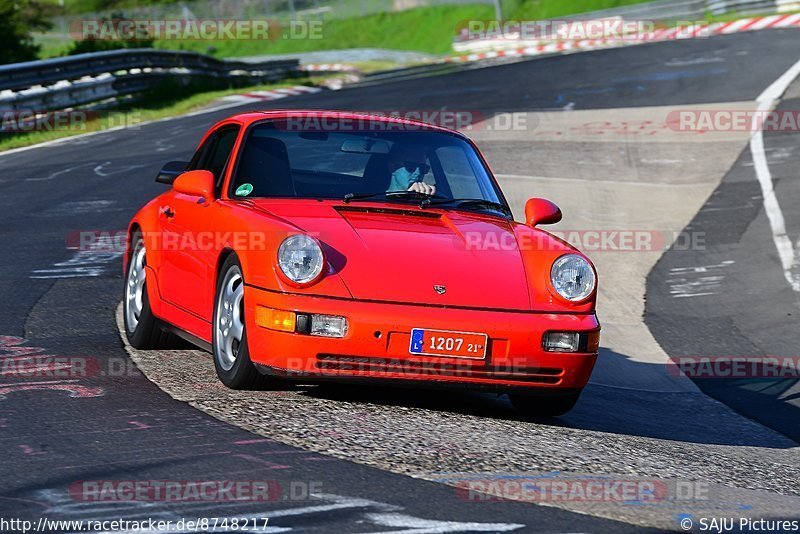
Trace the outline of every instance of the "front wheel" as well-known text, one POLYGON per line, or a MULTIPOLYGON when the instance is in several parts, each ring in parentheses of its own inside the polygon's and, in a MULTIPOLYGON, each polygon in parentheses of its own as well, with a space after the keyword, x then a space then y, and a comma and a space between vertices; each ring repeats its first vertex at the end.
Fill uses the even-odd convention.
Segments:
POLYGON ((136 231, 131 238, 131 254, 128 260, 128 267, 125 280, 123 299, 123 305, 124 323, 126 336, 131 346, 141 350, 168 348, 176 344, 174 336, 162 329, 158 319, 153 315, 148 298, 146 282, 146 252, 143 239, 140 233, 136 231))
POLYGON ((221 269, 217 284, 213 321, 212 344, 215 368, 219 378, 224 385, 232 389, 261 389, 272 385, 275 380, 258 372, 250 358, 247 340, 244 312, 244 280, 241 267, 235 255, 231 255, 226 260, 221 269))
POLYGON ((514 408, 526 415, 541 417, 554 417, 563 415, 569 412, 576 404, 580 396, 580 392, 570 394, 557 396, 542 396, 519 394, 508 394, 514 408))

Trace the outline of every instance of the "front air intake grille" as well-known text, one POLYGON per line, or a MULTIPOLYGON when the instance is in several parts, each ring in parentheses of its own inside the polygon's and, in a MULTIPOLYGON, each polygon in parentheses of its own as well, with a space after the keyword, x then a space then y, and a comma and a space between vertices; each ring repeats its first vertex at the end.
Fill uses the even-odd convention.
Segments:
POLYGON ((388 375, 408 375, 415 378, 426 378, 435 379, 439 377, 514 381, 547 384, 558 384, 561 380, 564 370, 559 368, 521 368, 482 366, 464 364, 436 363, 393 359, 324 354, 318 354, 316 360, 315 367, 322 371, 333 371, 357 374, 388 375))

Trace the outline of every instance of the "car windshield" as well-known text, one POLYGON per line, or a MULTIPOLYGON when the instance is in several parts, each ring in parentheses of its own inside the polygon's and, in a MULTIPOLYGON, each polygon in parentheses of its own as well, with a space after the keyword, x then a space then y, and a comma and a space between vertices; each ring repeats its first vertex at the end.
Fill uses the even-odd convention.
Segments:
POLYGON ((369 199, 378 202, 413 202, 442 207, 452 206, 462 209, 508 211, 506 202, 472 145, 457 135, 416 126, 412 130, 393 123, 372 122, 372 128, 328 131, 321 129, 292 128, 291 123, 271 121, 255 125, 248 133, 237 164, 230 192, 232 198, 260 198, 283 197, 337 199, 345 201, 369 199))

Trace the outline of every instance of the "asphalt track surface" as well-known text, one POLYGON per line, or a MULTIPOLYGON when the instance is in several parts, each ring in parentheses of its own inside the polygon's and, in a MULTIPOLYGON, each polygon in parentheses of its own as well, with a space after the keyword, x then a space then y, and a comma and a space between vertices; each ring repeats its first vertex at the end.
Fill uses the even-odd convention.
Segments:
MULTIPOLYGON (((203 413, 163 392, 131 365, 114 321, 122 285, 119 256, 100 252, 89 258, 65 247, 74 231, 122 229, 137 208, 164 189, 152 180, 163 161, 189 158, 206 127, 234 110, 225 110, 112 132, 0 156, 0 244, 0 332, 4 359, 22 354, 20 346, 32 353, 90 358, 99 375, 38 380, 7 374, 2 377, 0 408, 3 448, 0 512, 5 517, 62 519, 271 516, 271 525, 296 531, 419 532, 529 531, 534 532, 619 532, 644 530, 628 513, 623 523, 607 510, 584 513, 520 502, 473 503, 460 498, 450 486, 391 472, 404 469, 377 468, 343 459, 348 451, 313 452, 321 436, 310 434, 303 449, 261 436, 203 413), (277 501, 253 503, 169 503, 104 504, 83 502, 68 491, 77 480, 275 480, 283 490, 277 501), (314 499, 291 498, 290 487, 312 488, 314 499)), ((666 43, 535 60, 427 78, 287 99, 274 106, 346 109, 477 109, 485 113, 566 109, 589 110, 752 101, 796 61, 800 32, 768 31, 704 40, 666 43), (653 59, 673 58, 669 69, 653 59)), ((676 395, 604 389, 591 387, 574 414, 561 421, 527 421, 513 415, 504 403, 466 396, 449 399, 420 395, 411 400, 378 398, 369 392, 357 397, 311 396, 333 415, 362 403, 382 405, 388 427, 421 410, 442 428, 474 409, 484 425, 501 424, 511 438, 515 429, 528 430, 528 448, 541 451, 544 469, 606 474, 614 456, 620 463, 612 472, 642 476, 637 466, 657 457, 646 473, 655 478, 670 478, 681 464, 719 467, 708 476, 730 487, 754 488, 765 499, 791 510, 800 491, 796 482, 800 464, 791 440, 709 402, 709 413, 692 413, 694 404, 680 404, 676 395), (771 473, 755 467, 749 481, 723 480, 726 469, 741 474, 752 464, 752 452, 781 466, 771 473), (587 448, 561 451, 562 464, 550 463, 553 448, 582 441, 587 448), (675 440, 688 444, 680 458, 658 455, 675 440), (664 420, 654 420, 651 402, 664 420)), ((743 213, 740 233, 732 232, 726 244, 756 264, 742 274, 755 280, 748 310, 724 300, 715 304, 727 317, 734 308, 743 314, 779 314, 793 306, 769 255, 773 243, 764 234, 764 217, 754 200, 750 227, 743 213)), ((658 313, 669 314, 671 331, 647 321, 668 353, 711 351, 701 329, 706 323, 686 314, 687 308, 665 299, 658 313), (678 337, 690 346, 674 346, 678 337)), ((737 328, 738 347, 753 346, 755 355, 771 351, 792 354, 797 341, 796 313, 793 320, 770 321, 770 338, 783 345, 765 347, 752 329, 737 328)), ((498 173, 522 174, 515 157, 531 146, 502 141, 487 148, 487 157, 498 173)), ((452 463, 471 463, 456 451, 433 459, 453 471, 452 463)), ((786 420, 777 415, 762 422, 786 434, 786 420)), ((648 313, 659 303, 651 278, 648 296, 648 313)), ((435 428, 415 437, 421 443, 437 440, 435 428)), ((797 213, 789 202, 790 224, 797 232, 797 213)), ((403 450, 396 450, 397 463, 409 465, 403 450)), ((792 140, 767 138, 770 148, 792 140)), ((674 521, 644 523, 676 529, 674 521)), ((621 358, 606 347, 600 358, 621 358)), ((743 176, 741 188, 758 194, 743 176)), ((186 373, 182 383, 191 385, 194 373, 186 373)), ((169 366, 181 369, 180 358, 172 358, 169 366)), ((475 431, 473 441, 480 444, 485 436, 475 431)), ((532 465, 513 464, 516 470, 532 469, 532 465)), ((710 223, 724 227, 731 218, 710 223)), ((205 410, 219 416, 220 406, 205 410)), ((747 168, 744 154, 737 167, 747 168)), ((542 168, 559 163, 541 161, 542 168)))
MULTIPOLYGON (((791 363, 797 361, 800 332, 800 294, 792 290, 782 271, 780 259, 772 242, 771 227, 763 206, 764 195, 753 175, 753 154, 748 146, 686 230, 704 233, 706 246, 698 250, 668 251, 648 278, 648 306, 646 321, 660 343, 671 356, 748 357, 758 359, 766 357, 787 357, 791 363)), ((800 442, 800 387, 797 379, 788 374, 782 380, 763 377, 723 380, 702 377, 696 381, 704 391, 750 417, 800 442)), ((790 131, 764 133, 764 151, 786 223, 786 232, 795 250, 800 252, 800 215, 796 208, 800 199, 800 154, 798 150, 799 133, 790 131)), ((800 108, 800 86, 796 81, 789 89, 777 109, 786 113, 800 108)))

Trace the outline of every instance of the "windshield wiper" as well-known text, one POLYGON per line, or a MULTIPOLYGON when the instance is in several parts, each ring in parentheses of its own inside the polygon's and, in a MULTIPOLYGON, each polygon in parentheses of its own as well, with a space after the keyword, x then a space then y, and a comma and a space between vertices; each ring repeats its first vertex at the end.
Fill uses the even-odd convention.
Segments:
POLYGON ((429 200, 423 204, 428 205, 438 205, 455 204, 457 208, 466 205, 472 205, 492 209, 500 212, 511 217, 513 215, 509 207, 503 204, 485 199, 469 199, 443 199, 439 201, 435 200, 429 200))
POLYGON ((352 192, 345 195, 342 199, 343 203, 348 203, 353 200, 360 200, 381 197, 385 196, 386 194, 385 192, 364 194, 357 194, 352 192))
POLYGON ((346 194, 342 199, 344 203, 348 203, 352 201, 365 200, 376 198, 385 198, 390 200, 394 199, 413 200, 422 200, 424 203, 420 205, 424 207, 426 199, 428 201, 433 198, 437 199, 450 200, 445 197, 434 195, 428 195, 414 191, 394 191, 390 192, 364 193, 365 194, 350 193, 346 194))

